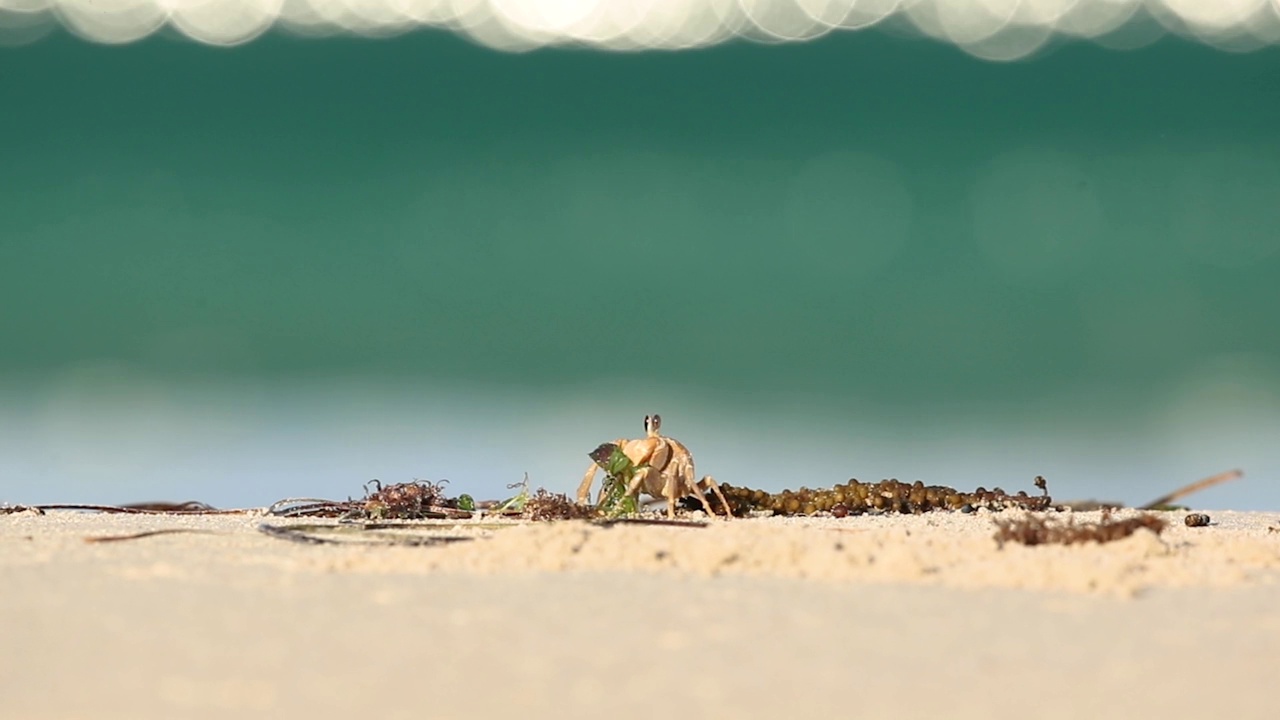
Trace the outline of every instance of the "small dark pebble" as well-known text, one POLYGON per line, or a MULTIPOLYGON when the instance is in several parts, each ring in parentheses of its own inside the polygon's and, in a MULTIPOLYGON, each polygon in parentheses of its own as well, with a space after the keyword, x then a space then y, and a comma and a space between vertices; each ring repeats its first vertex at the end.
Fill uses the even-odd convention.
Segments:
POLYGON ((958 509, 962 513, 974 513, 975 509, 973 505, 969 504, 965 504, 958 509))
POLYGON ((1187 515, 1185 518, 1185 524, 1189 527, 1199 527, 1208 526, 1212 520, 1209 515, 1201 513, 1193 513, 1187 515))
POLYGON ((842 503, 834 505, 831 509, 830 512, 833 517, 840 518, 846 517, 849 513, 849 508, 842 503))

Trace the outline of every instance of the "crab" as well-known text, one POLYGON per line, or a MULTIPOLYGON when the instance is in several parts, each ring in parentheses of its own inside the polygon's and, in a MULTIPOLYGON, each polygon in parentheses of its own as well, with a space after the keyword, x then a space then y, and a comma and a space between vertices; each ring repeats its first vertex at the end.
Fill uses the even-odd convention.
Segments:
MULTIPOLYGON (((693 456, 685 445, 675 439, 660 434, 661 417, 656 414, 644 416, 645 437, 636 439, 618 439, 613 442, 631 461, 637 469, 626 495, 638 497, 641 492, 656 498, 665 498, 667 502, 667 517, 674 518, 676 504, 680 499, 689 495, 694 495, 709 515, 716 515, 704 494, 707 489, 713 492, 725 509, 726 517, 730 516, 729 505, 715 480, 709 474, 696 482, 693 456)), ((594 461, 587 471, 579 488, 577 498, 579 503, 590 504, 591 484, 599 467, 594 461)))

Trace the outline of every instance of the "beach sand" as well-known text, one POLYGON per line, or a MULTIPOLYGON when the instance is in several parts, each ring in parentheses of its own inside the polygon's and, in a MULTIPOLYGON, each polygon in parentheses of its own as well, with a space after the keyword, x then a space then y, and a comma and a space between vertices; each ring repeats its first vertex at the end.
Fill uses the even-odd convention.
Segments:
MULTIPOLYGON (((595 526, 580 522, 489 524, 468 521, 388 532, 396 537, 467 536, 471 541, 416 547, 361 544, 372 535, 336 531, 332 521, 294 521, 251 515, 195 516, 118 515, 55 511, 0 515, 0 613, 5 625, 0 661, 0 718, 374 717, 379 718, 576 717, 735 717, 1127 718, 1160 716, 1275 717, 1280 711, 1280 530, 1280 513, 1209 512, 1213 525, 1188 529, 1177 512, 1161 536, 1146 530, 1107 545, 998 546, 993 519, 1021 517, 1017 512, 714 521, 705 527, 595 526), (261 526, 322 525, 310 533, 347 544, 299 544, 258 531, 261 526), (85 540, 163 529, 195 530, 104 543, 85 540)), ((1073 513, 1077 521, 1098 520, 1098 513, 1073 513)))

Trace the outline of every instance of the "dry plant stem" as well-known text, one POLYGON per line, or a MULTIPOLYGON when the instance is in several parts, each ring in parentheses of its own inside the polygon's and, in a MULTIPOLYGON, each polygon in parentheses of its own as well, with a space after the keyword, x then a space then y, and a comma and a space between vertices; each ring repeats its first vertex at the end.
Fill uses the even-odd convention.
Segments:
POLYGON ((1244 475, 1241 470, 1236 469, 1217 474, 1193 483, 1154 500, 1140 507, 1141 510, 1150 510, 1170 504, 1179 499, 1188 495, 1213 486, 1240 478, 1244 475))

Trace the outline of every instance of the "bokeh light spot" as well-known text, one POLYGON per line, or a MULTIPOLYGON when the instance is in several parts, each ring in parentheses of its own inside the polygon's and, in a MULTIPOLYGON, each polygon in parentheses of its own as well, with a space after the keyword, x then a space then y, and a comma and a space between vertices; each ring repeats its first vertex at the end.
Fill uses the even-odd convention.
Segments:
POLYGON ((771 43, 809 41, 835 30, 855 30, 879 25, 891 32, 924 35, 956 45, 975 57, 998 61, 1016 60, 1032 55, 1058 36, 1092 39, 1110 48, 1135 48, 1171 32, 1229 51, 1245 52, 1280 43, 1280 0, 887 0, 510 0, 0 0, 0 45, 22 44, 46 35, 48 22, 31 19, 47 12, 79 36, 97 42, 117 44, 139 40, 170 25, 192 40, 220 46, 248 42, 273 27, 311 38, 346 33, 370 37, 392 36, 426 27, 447 29, 493 49, 517 52, 553 45, 582 45, 616 51, 697 48, 739 38, 771 43))

